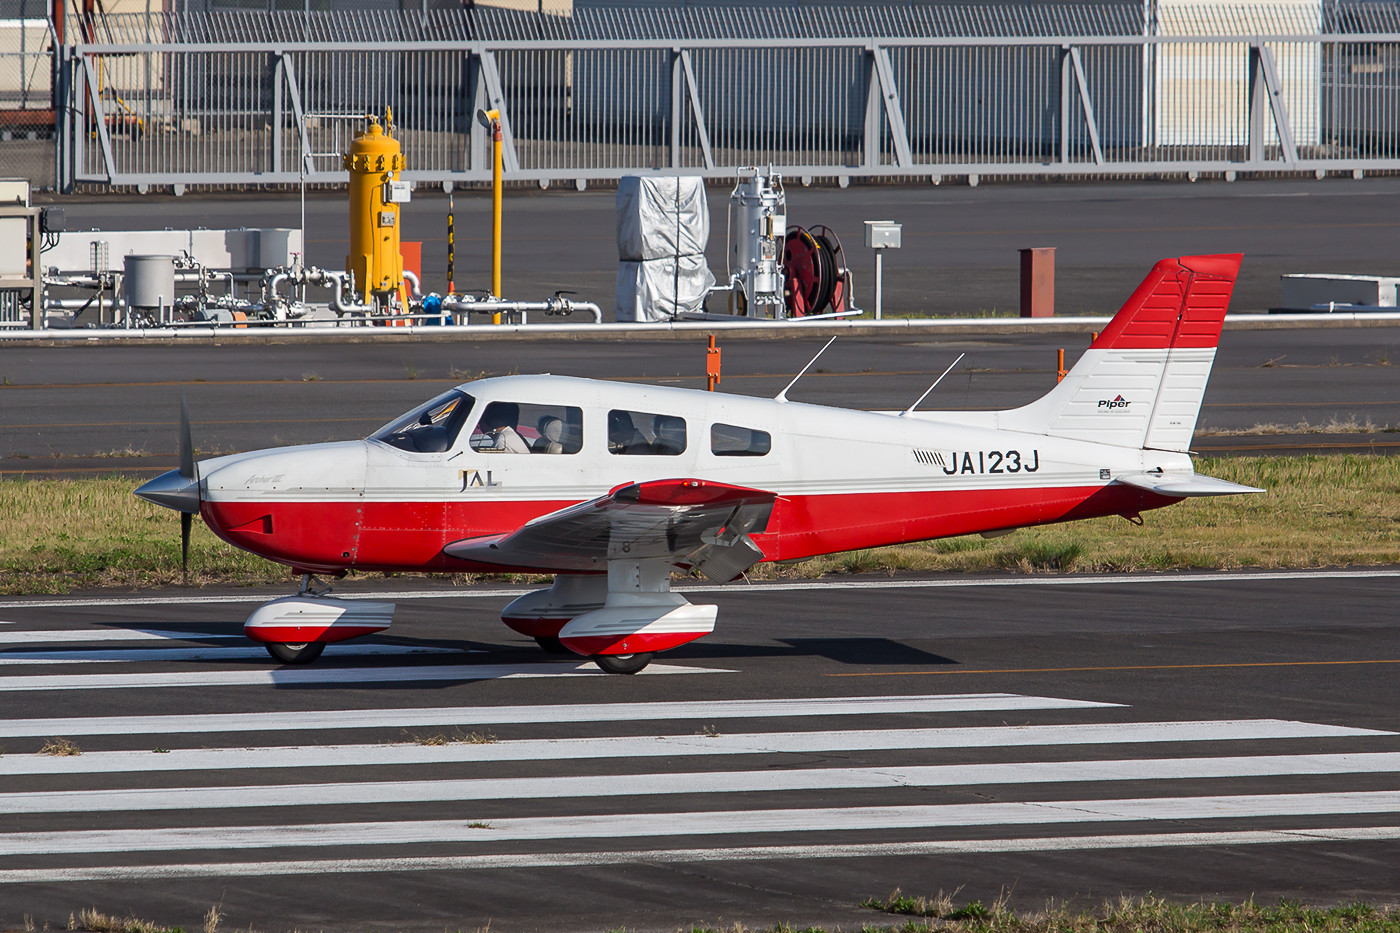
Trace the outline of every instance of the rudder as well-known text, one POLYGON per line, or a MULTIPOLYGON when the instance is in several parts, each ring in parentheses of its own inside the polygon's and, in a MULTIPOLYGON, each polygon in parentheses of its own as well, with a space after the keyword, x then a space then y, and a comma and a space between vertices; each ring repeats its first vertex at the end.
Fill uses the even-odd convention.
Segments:
POLYGON ((1182 451, 1189 449, 1227 308, 1243 255, 1229 254, 1162 259, 1152 270, 1060 384, 1037 402, 1003 414, 1002 425, 1029 431, 1130 447, 1182 451))

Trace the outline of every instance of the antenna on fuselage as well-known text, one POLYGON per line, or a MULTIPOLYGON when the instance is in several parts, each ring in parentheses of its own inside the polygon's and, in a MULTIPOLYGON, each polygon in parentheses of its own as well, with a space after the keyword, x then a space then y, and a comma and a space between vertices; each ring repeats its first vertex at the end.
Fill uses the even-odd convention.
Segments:
POLYGON ((814 356, 781 392, 775 397, 775 401, 786 402, 788 392, 836 339, 836 336, 832 336, 828 341, 814 356))
POLYGON ((964 357, 966 353, 961 353, 943 372, 918 399, 905 410, 899 414, 901 418, 912 413, 917 407, 964 357))

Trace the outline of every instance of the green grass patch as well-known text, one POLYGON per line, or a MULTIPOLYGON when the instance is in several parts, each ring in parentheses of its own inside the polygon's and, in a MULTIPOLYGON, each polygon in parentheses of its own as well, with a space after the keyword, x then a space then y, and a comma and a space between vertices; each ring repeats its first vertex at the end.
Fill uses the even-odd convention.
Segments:
MULTIPOLYGON (((1199 461, 1197 471, 1268 490, 1265 494, 1192 500, 1145 514, 1142 528, 1116 517, 1025 529, 992 540, 973 536, 826 556, 795 564, 757 566, 749 575, 754 578, 812 577, 833 574, 919 572, 1101 572, 1187 569, 1292 568, 1400 563, 1400 458, 1350 455, 1326 457, 1238 458, 1199 461)), ((159 586, 180 583, 179 524, 176 513, 135 498, 131 492, 142 480, 124 476, 70 480, 0 480, 0 592, 11 594, 61 593, 80 588, 159 586)), ((189 581, 193 584, 257 585, 287 582, 289 569, 227 545, 196 521, 191 542, 189 581)))
POLYGON ((811 576, 852 572, 1096 572, 1258 568, 1277 569, 1400 563, 1400 458, 1368 455, 1202 459, 1195 464, 1198 472, 1267 490, 1262 494, 1195 499, 1144 513, 1141 528, 1117 516, 1024 529, 993 539, 971 536, 822 557, 792 565, 760 565, 749 575, 760 578, 811 576))

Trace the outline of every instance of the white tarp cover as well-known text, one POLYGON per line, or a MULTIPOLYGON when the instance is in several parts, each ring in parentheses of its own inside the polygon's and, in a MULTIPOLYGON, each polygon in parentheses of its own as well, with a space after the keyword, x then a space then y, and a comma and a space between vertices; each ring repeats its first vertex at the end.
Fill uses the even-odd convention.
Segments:
POLYGON ((616 291, 616 320, 622 322, 652 322, 669 320, 678 313, 703 311, 705 296, 716 281, 703 255, 641 261, 619 261, 616 291))
POLYGON ((695 176, 632 176, 620 178, 616 199, 618 256, 623 261, 653 260, 681 256, 703 256, 708 242, 710 222, 703 178, 695 176))

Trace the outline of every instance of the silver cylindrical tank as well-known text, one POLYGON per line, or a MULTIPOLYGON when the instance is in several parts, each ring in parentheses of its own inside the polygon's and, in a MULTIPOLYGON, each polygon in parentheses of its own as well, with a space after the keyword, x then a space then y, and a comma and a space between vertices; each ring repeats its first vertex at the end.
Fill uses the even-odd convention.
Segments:
POLYGON ((140 309, 155 309, 172 307, 175 296, 175 257, 168 255, 127 255, 124 259, 123 292, 128 306, 140 309))
POLYGON ((738 209, 737 237, 732 245, 732 269, 744 276, 750 298, 778 295, 780 300, 781 287, 780 269, 786 232, 786 205, 780 175, 771 172, 766 175, 754 168, 750 175, 740 178, 731 196, 731 209, 738 209))

